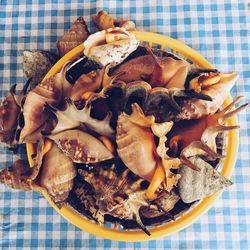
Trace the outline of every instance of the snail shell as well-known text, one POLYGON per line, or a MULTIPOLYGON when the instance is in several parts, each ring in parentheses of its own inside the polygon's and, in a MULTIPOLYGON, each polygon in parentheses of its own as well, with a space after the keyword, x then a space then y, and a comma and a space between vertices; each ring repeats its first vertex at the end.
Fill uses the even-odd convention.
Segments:
POLYGON ((73 186, 73 180, 76 175, 76 170, 72 161, 72 160, 62 153, 55 143, 45 156, 43 165, 41 173, 40 182, 41 186, 45 188, 50 196, 57 206, 61 207, 67 198, 69 193, 73 186))
POLYGON ((66 63, 60 72, 54 75, 46 80, 42 82, 29 92, 26 97, 23 107, 24 126, 21 132, 19 142, 22 143, 25 141, 26 137, 34 132, 42 126, 49 116, 49 112, 46 110, 44 108, 45 103, 49 103, 50 105, 57 106, 65 95, 67 95, 71 86, 65 78, 65 74, 67 63, 66 63))
POLYGON ((83 18, 84 17, 79 17, 74 23, 70 29, 71 30, 67 31, 61 39, 57 41, 57 46, 59 53, 61 57, 77 46, 85 41, 89 35, 89 32, 86 24, 83 18))
POLYGON ((118 120, 116 141, 118 146, 117 150, 118 154, 127 167, 133 172, 143 178, 150 181, 155 171, 156 165, 155 157, 154 156, 154 152, 156 151, 153 134, 149 128, 145 128, 137 125, 133 123, 129 120, 129 116, 124 113, 119 116, 118 120))
POLYGON ((136 39, 135 35, 127 31, 123 28, 115 27, 117 28, 112 28, 105 30, 100 31, 93 34, 89 36, 87 40, 84 43, 84 54, 93 60, 104 66, 109 64, 114 65, 121 63, 124 59, 138 47, 139 43, 136 39))
POLYGON ((49 136, 67 156, 71 158, 74 162, 81 163, 86 163, 84 164, 98 162, 110 159, 114 157, 112 153, 95 137, 85 132, 78 130, 67 130, 54 135, 49 136))

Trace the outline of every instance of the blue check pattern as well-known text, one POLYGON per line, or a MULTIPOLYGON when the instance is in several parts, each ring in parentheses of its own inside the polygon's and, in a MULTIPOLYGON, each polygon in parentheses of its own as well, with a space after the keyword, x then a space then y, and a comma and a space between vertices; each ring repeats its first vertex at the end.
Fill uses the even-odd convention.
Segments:
MULTIPOLYGON (((189 0, 171 1, 159 0, 155 1, 101 0, 96 1, 88 0, 83 1, 75 0, 0 0, 0 96, 4 97, 12 84, 18 83, 20 88, 24 81, 22 69, 22 52, 26 49, 31 50, 35 49, 56 51, 55 42, 70 26, 78 16, 83 15, 92 32, 94 28, 90 21, 90 16, 103 8, 118 18, 134 20, 138 29, 165 34, 182 41, 201 53, 217 68, 222 71, 237 71, 241 76, 232 91, 232 96, 245 95, 245 101, 249 101, 250 91, 250 37, 249 4, 245 1, 193 1, 189 0)), ((15 191, 0 184, 0 249, 7 249, 118 249, 244 249, 250 249, 250 158, 250 109, 240 113, 238 119, 241 126, 239 154, 232 180, 234 185, 227 189, 211 209, 193 224, 187 228, 170 236, 146 242, 132 243, 105 240, 94 236, 80 230, 69 223, 54 211, 47 202, 39 193, 15 191)), ((2 146, 0 152, 0 168, 5 168, 20 156, 14 156, 2 146)), ((21 149, 21 157, 25 157, 25 149, 21 149)))

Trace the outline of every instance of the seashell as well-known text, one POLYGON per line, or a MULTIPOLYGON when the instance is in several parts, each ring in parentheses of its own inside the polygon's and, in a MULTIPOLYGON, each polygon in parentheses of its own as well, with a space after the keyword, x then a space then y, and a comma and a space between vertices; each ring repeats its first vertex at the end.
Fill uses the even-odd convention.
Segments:
POLYGON ((247 107, 248 104, 241 105, 241 106, 233 110, 231 110, 234 105, 242 98, 238 96, 232 103, 222 110, 214 114, 206 116, 202 118, 194 120, 187 120, 175 123, 174 127, 169 136, 169 146, 172 151, 175 152, 175 155, 178 156, 180 152, 192 142, 195 141, 201 141, 208 145, 214 151, 216 151, 216 144, 215 139, 219 133, 228 131, 229 130, 238 128, 238 126, 224 126, 226 120, 239 112, 247 107))
POLYGON ((32 154, 32 159, 30 162, 30 164, 31 172, 29 176, 29 180, 33 180, 32 181, 36 180, 39 174, 41 169, 44 156, 51 148, 53 144, 52 144, 53 142, 51 140, 42 138, 42 139, 39 140, 35 147, 36 149, 33 155, 32 154))
POLYGON ((128 178, 129 170, 125 170, 122 175, 118 177, 114 170, 110 169, 108 171, 103 169, 99 167, 96 173, 86 171, 79 169, 78 171, 85 181, 89 183, 93 189, 96 200, 96 204, 99 210, 103 215, 108 214, 112 215, 121 219, 127 219, 134 220, 138 223, 139 227, 143 229, 149 236, 150 234, 144 225, 142 224, 139 212, 140 206, 147 206, 148 202, 145 195, 145 191, 139 185, 144 181, 141 179, 132 180, 128 178))
POLYGON ((135 23, 131 21, 125 20, 114 20, 112 16, 108 15, 108 14, 106 11, 102 10, 97 13, 98 14, 92 15, 92 19, 94 23, 100 31, 102 30, 106 30, 110 28, 112 28, 119 27, 124 28, 127 30, 135 30, 135 23))
MULTIPOLYGON (((136 50, 131 53, 122 63, 122 64, 115 67, 111 70, 112 72, 117 68, 126 62, 127 62, 138 57, 145 56, 145 55, 149 55, 150 56, 149 58, 153 61, 152 55, 151 57, 149 54, 148 49, 144 46, 139 45, 136 50)), ((176 60, 182 60, 181 58, 174 54, 161 49, 151 48, 151 49, 155 56, 160 57, 158 58, 166 57, 170 57, 176 60)))
POLYGON ((140 178, 127 169, 119 173, 116 169, 116 165, 112 164, 111 167, 105 168, 101 165, 96 167, 92 170, 88 170, 84 168, 77 170, 82 178, 78 182, 78 186, 86 187, 81 183, 86 182, 92 187, 92 197, 94 196, 96 202, 93 205, 93 201, 85 194, 84 189, 78 195, 83 202, 83 200, 88 204, 92 203, 90 210, 92 211, 92 216, 100 223, 104 223, 108 215, 114 217, 118 223, 122 224, 126 221, 135 221, 135 227, 141 228, 145 233, 150 234, 150 233, 145 226, 146 224, 151 225, 153 221, 157 221, 158 216, 165 215, 165 219, 173 219, 173 216, 169 212, 174 206, 180 197, 173 192, 169 193, 162 191, 159 197, 153 203, 147 199, 145 191, 148 185, 147 181, 140 178), (153 210, 153 215, 149 212, 153 210), (89 203, 85 201, 89 199, 89 203), (102 217, 98 216, 102 213, 102 217), (100 218, 104 218, 104 222, 100 218))
MULTIPOLYGON (((213 69, 208 69, 193 67, 192 66, 188 73, 185 83, 185 88, 188 89, 193 89, 198 92, 200 92, 202 87, 202 82, 207 81, 209 81, 213 79, 214 83, 217 83, 220 79, 220 72, 217 71, 219 70, 213 69)), ((206 83, 205 85, 207 85, 206 83)), ((211 85, 210 83, 209 85, 211 85)))
POLYGON ((89 92, 97 91, 101 87, 103 79, 104 71, 104 67, 103 69, 99 69, 95 70, 92 71, 87 74, 82 74, 76 81, 71 90, 70 98, 74 101, 77 101, 81 99, 84 93, 89 92))
MULTIPOLYGON (((142 127, 130 121, 129 116, 123 112, 118 118, 117 131, 116 139, 117 145, 117 151, 119 156, 128 168, 133 172, 143 178, 150 181, 154 174, 156 167, 156 161, 154 153, 156 152, 156 146, 155 146, 153 133, 151 132, 150 128, 142 127)), ((132 107, 136 105, 133 103, 132 107)))
POLYGON ((44 109, 44 104, 48 103, 56 107, 60 102, 68 93, 71 87, 65 78, 65 72, 67 64, 65 64, 60 72, 54 75, 48 79, 42 82, 29 92, 26 97, 23 107, 24 126, 20 134, 19 143, 28 142, 27 137, 28 136, 33 133, 42 126, 49 116, 49 112, 44 109))
POLYGON ((193 165, 200 167, 200 171, 195 171, 184 164, 183 163, 179 169, 179 174, 181 175, 181 179, 179 181, 179 191, 181 199, 186 203, 190 203, 194 201, 199 200, 211 195, 224 188, 233 185, 231 181, 227 179, 216 170, 208 163, 196 156, 194 156, 189 158, 193 165))
POLYGON ((5 97, 1 104, 0 109, 0 140, 5 143, 10 147, 14 146, 13 145, 14 138, 17 125, 18 116, 20 112, 20 107, 16 102, 14 95, 14 90, 16 86, 15 84, 11 89, 9 94, 5 97))
POLYGON ((83 18, 84 17, 78 17, 78 18, 74 23, 72 26, 64 35, 60 40, 58 40, 56 44, 60 55, 61 57, 63 56, 77 46, 81 44, 88 38, 89 34, 89 32, 86 24, 83 18))
POLYGON ((69 158, 54 144, 45 156, 43 162, 40 179, 40 185, 46 189, 51 198, 60 209, 65 202, 69 194, 69 193, 73 186, 73 180, 76 175, 76 170, 73 163, 71 159, 69 158))
POLYGON ((112 76, 114 74, 119 74, 120 72, 124 72, 124 74, 119 77, 118 80, 123 81, 127 83, 134 81, 146 80, 152 72, 153 71, 154 61, 151 55, 143 55, 143 56, 139 56, 132 59, 121 64, 112 72, 112 76))
POLYGON ((114 28, 114 20, 106 11, 102 10, 97 13, 98 14, 92 15, 92 19, 94 23, 100 31, 102 30, 106 30, 110 28, 114 28))
POLYGON ((166 122, 172 120, 178 112, 179 107, 172 96, 171 95, 169 90, 165 88, 157 87, 153 89, 152 90, 148 98, 144 107, 144 111, 146 115, 154 115, 156 122, 166 122))
POLYGON ((68 131, 61 132, 54 135, 50 135, 49 138, 52 139, 63 152, 76 163, 85 163, 83 164, 99 162, 110 159, 114 157, 112 153, 95 137, 85 132, 78 130, 66 130, 68 131))
POLYGON ((127 114, 131 114, 132 111, 131 106, 132 103, 136 103, 141 107, 143 108, 145 104, 149 94, 151 90, 151 87, 147 82, 143 81, 135 81, 127 84, 126 87, 125 91, 126 91, 124 103, 124 110, 127 114))
POLYGON ((180 198, 177 194, 172 191, 170 192, 161 192, 161 193, 157 199, 155 199, 151 206, 143 207, 141 208, 140 212, 143 222, 145 219, 150 219, 164 215, 167 215, 168 218, 174 219, 174 216, 168 211, 171 211, 179 200, 180 198))
POLYGON ((149 77, 148 81, 151 85, 153 87, 179 88, 184 88, 185 82, 190 66, 190 65, 187 61, 183 60, 176 60, 171 57, 165 57, 159 58, 155 56, 151 49, 151 48, 147 47, 149 53, 152 57, 154 61, 153 70, 149 77))
POLYGON ((67 201, 71 207, 72 207, 87 218, 95 223, 103 223, 104 221, 103 215, 100 213, 96 205, 96 202, 92 188, 90 184, 84 181, 82 177, 78 174, 75 178, 74 181, 74 185, 72 189, 69 194, 67 201))
POLYGON ((117 74, 121 72, 125 72, 118 79, 123 81, 127 83, 134 81, 141 80, 145 80, 153 87, 181 88, 184 88, 186 78, 188 73, 191 66, 188 62, 173 55, 169 53, 156 50, 147 49, 149 54, 146 54, 144 49, 141 49, 137 52, 143 55, 137 57, 135 52, 135 58, 131 54, 132 59, 129 60, 118 66, 111 74, 117 74), (157 54, 158 56, 154 55, 157 54))
POLYGON ((110 123, 111 116, 110 112, 103 120, 98 120, 92 117, 91 116, 91 105, 87 105, 82 109, 77 109, 75 105, 68 99, 67 100, 66 104, 66 108, 64 111, 58 110, 51 106, 47 104, 45 106, 46 109, 52 111, 56 116, 57 120, 57 124, 51 132, 51 134, 56 134, 66 130, 76 128, 80 126, 82 124, 86 126, 97 133, 101 135, 106 135, 104 136, 112 137, 114 134, 114 130, 111 128, 110 123))
POLYGON ((201 93, 202 94, 206 95, 211 97, 212 101, 200 100, 195 99, 193 100, 187 100, 182 103, 181 108, 181 112, 176 116, 176 120, 191 119, 197 119, 205 116, 208 115, 214 114, 222 105, 228 94, 238 78, 238 74, 236 72, 232 72, 234 73, 221 74, 221 78, 219 82, 208 87, 202 90, 201 93))
POLYGON ((14 189, 19 189, 23 190, 28 191, 28 190, 41 191, 41 188, 34 182, 29 177, 32 173, 32 169, 30 169, 28 162, 21 160, 17 160, 12 166, 6 169, 0 171, 0 183, 3 183, 9 186, 14 189))
POLYGON ((108 73, 110 66, 108 65, 101 69, 94 70, 86 74, 82 74, 77 80, 71 90, 70 97, 73 101, 79 101, 80 99, 84 99, 83 95, 86 93, 90 92, 98 92, 99 90, 100 97, 103 97, 104 92, 107 87, 111 86, 118 76, 119 75, 115 75, 111 77, 107 75, 109 74, 108 73))
POLYGON ((30 86, 33 88, 39 83, 43 80, 44 77, 52 66, 57 62, 58 58, 56 55, 48 51, 34 51, 24 50, 23 55, 23 71, 26 78, 29 79, 31 78, 30 86))
POLYGON ((189 160, 190 157, 195 156, 203 156, 207 160, 213 160, 217 158, 221 158, 222 156, 216 153, 217 149, 216 137, 221 133, 235 129, 239 129, 239 126, 225 126, 225 121, 232 116, 236 114, 247 107, 248 104, 241 105, 241 106, 233 110, 231 110, 234 105, 241 99, 238 97, 230 104, 225 108, 219 112, 213 115, 208 116, 198 120, 194 123, 189 122, 183 127, 178 128, 173 131, 171 136, 174 136, 170 140, 169 144, 170 148, 177 147, 180 152, 181 150, 180 156, 181 160, 188 166, 196 170, 198 168, 192 164, 189 160))
POLYGON ((84 54, 90 58, 103 66, 110 64, 113 66, 120 63, 132 52, 136 49, 139 44, 139 41, 137 41, 135 35, 127 31, 123 28, 112 28, 114 29, 103 30, 90 35, 88 39, 84 43, 84 54))
POLYGON ((103 93, 106 97, 109 108, 113 115, 113 117, 117 117, 121 112, 124 104, 123 101, 125 97, 125 91, 126 85, 124 82, 120 81, 115 81, 114 83, 110 85, 105 87, 105 89, 103 89, 103 93))
POLYGON ((66 75, 66 79, 73 85, 81 75, 91 73, 89 72, 97 70, 101 68, 101 66, 94 61, 92 60, 91 60, 85 56, 81 56, 81 57, 72 62, 67 68, 66 75))
POLYGON ((0 106, 0 141, 6 143, 9 148, 15 149, 17 146, 16 136, 18 124, 21 108, 21 103, 24 96, 25 95, 30 83, 29 79, 19 94, 16 94, 15 91, 16 85, 13 85, 10 90, 10 91, 6 97, 5 97, 0 106))

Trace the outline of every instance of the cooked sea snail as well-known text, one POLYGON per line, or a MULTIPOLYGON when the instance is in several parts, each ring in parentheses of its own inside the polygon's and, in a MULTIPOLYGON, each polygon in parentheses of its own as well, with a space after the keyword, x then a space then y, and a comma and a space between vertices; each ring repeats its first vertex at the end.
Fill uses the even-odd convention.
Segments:
MULTIPOLYGON (((83 54, 65 64, 58 73, 29 88, 30 79, 18 95, 14 85, 1 104, 0 109, 0 140, 10 147, 29 142, 33 144, 34 151, 30 158, 30 162, 19 160, 10 167, 0 172, 0 181, 16 189, 31 190, 46 193, 60 209, 64 204, 69 204, 84 216, 96 223, 118 223, 126 229, 140 228, 150 236, 150 232, 147 226, 161 225, 180 216, 190 208, 192 204, 232 184, 230 180, 226 179, 217 169, 218 163, 223 156, 223 134, 240 126, 226 126, 227 119, 246 108, 247 104, 234 108, 239 101, 239 97, 226 107, 221 107, 238 77, 237 73, 221 73, 214 69, 202 69, 175 55, 164 51, 140 46, 134 34, 130 31, 135 26, 129 21, 117 21, 103 11, 92 17, 100 31, 90 35, 83 18, 79 18, 72 27, 57 44, 61 56, 82 42, 84 46, 83 54)), ((33 52, 31 57, 25 61, 25 69, 29 68, 27 62, 31 60, 29 75, 35 72, 32 58, 48 55, 42 52, 33 52)))

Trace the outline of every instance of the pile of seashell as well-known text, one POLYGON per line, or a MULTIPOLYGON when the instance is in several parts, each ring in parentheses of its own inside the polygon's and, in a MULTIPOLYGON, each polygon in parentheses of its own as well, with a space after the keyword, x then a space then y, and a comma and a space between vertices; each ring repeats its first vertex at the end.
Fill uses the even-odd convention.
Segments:
POLYGON ((141 46, 131 30, 135 29, 134 22, 114 20, 104 10, 93 16, 93 20, 100 30, 91 36, 82 17, 78 18, 71 28, 57 43, 60 56, 64 55, 82 42, 84 46, 83 56, 65 64, 60 72, 43 81, 43 77, 56 61, 56 57, 49 52, 31 51, 24 51, 24 73, 29 80, 20 93, 16 93, 14 84, 0 106, 0 140, 11 148, 16 148, 18 144, 31 143, 35 145, 36 151, 30 163, 19 159, 10 167, 0 172, 0 181, 14 188, 46 192, 60 209, 66 202, 95 223, 118 223, 127 229, 140 228, 146 233, 150 234, 146 226, 158 225, 173 220, 189 208, 194 203, 232 184, 232 182, 221 175, 217 168, 223 149, 223 132, 239 128, 239 126, 225 126, 226 120, 233 115, 245 108, 247 104, 234 108, 240 97, 236 98, 230 105, 222 109, 223 102, 238 78, 237 73, 222 73, 212 69, 202 69, 168 52, 141 46))

